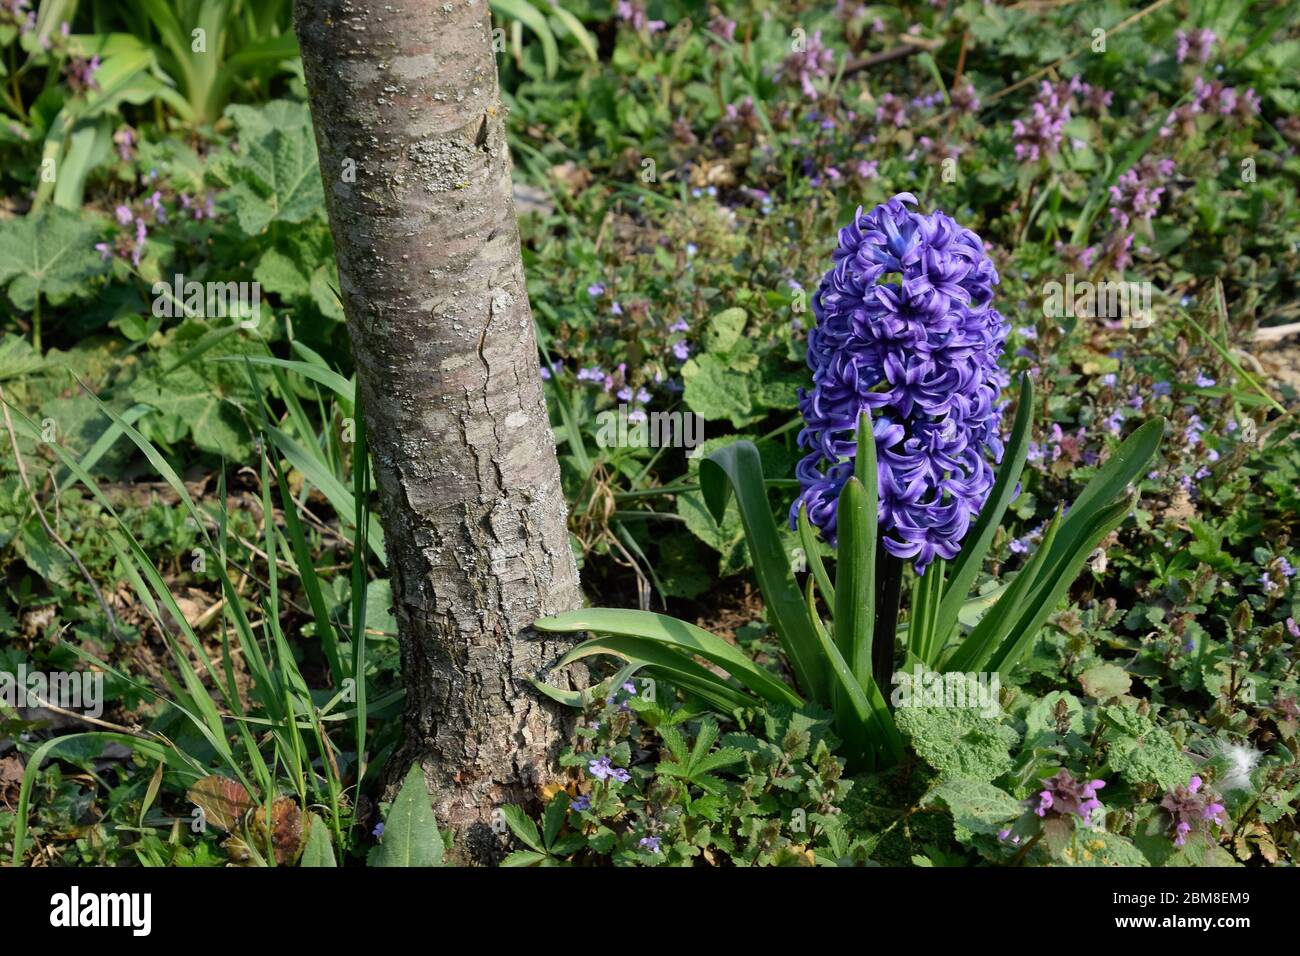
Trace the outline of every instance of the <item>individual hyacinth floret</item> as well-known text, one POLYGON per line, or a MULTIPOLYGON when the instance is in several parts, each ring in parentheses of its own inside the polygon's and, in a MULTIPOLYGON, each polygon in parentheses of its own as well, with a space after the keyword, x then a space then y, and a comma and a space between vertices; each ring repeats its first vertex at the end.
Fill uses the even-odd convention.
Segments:
POLYGON ((841 230, 832 268, 824 276, 813 300, 816 327, 809 332, 808 357, 814 388, 800 391, 800 408, 806 424, 798 439, 809 452, 796 469, 803 491, 790 510, 793 523, 803 503, 811 520, 832 543, 835 539, 837 501, 842 486, 853 473, 858 415, 870 409, 878 461, 878 522, 883 545, 893 556, 912 559, 919 574, 937 557, 952 559, 992 487, 993 474, 989 459, 1001 460, 1000 393, 1008 378, 998 365, 1009 327, 991 303, 998 275, 978 236, 939 211, 925 216, 908 208, 917 199, 902 192, 864 215, 860 207, 851 224, 841 230))

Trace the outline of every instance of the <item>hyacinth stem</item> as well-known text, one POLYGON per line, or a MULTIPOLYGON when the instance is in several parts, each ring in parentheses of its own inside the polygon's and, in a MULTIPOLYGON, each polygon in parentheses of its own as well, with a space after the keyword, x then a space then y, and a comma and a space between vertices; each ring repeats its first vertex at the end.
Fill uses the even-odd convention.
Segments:
POLYGON ((872 671, 874 680, 888 701, 893 671, 897 627, 900 607, 904 561, 890 554, 882 544, 877 543, 877 587, 876 616, 872 654, 872 671))

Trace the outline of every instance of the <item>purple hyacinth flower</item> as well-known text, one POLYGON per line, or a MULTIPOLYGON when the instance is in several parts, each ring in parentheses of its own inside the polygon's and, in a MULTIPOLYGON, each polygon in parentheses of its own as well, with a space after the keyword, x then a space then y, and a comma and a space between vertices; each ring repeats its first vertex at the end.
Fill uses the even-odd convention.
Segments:
POLYGON ((904 192, 866 214, 859 208, 852 223, 840 231, 832 268, 824 275, 812 303, 817 325, 808 334, 808 359, 814 388, 800 392, 800 408, 806 423, 798 442, 809 451, 796 470, 803 491, 790 510, 793 526, 801 504, 807 507, 810 521, 834 542, 836 504, 841 487, 853 473, 858 415, 871 411, 878 464, 879 525, 884 547, 896 557, 912 559, 919 574, 935 557, 954 559, 970 524, 984 504, 993 482, 991 461, 999 461, 1003 451, 998 429, 1006 375, 998 366, 1009 326, 991 304, 998 275, 978 236, 939 211, 925 216, 908 208, 916 199, 904 192))

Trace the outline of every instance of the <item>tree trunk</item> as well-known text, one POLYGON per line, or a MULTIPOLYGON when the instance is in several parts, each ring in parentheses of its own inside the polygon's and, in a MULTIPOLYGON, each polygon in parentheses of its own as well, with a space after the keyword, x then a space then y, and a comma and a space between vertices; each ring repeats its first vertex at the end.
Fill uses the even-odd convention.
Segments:
POLYGON ((406 691, 406 740, 389 769, 390 783, 414 760, 423 765, 441 826, 455 829, 461 857, 488 863, 500 852, 493 811, 503 803, 533 803, 567 730, 559 711, 528 684, 563 648, 529 628, 537 617, 577 607, 580 595, 523 273, 487 0, 297 0, 296 17, 346 311, 386 532, 406 691))

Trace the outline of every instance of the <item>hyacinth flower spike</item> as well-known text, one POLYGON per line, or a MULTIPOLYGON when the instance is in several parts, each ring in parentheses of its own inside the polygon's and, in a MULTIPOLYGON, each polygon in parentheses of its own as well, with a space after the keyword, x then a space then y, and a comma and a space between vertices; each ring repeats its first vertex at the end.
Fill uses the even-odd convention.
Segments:
MULTIPOLYGON (((903 747, 886 698, 898 663, 939 671, 1011 673, 1045 620, 1060 604, 1092 549, 1131 512, 1134 483, 1147 473, 1164 429, 1164 420, 1147 421, 1114 449, 1078 497, 1050 523, 1037 550, 1016 574, 993 592, 997 599, 969 598, 1002 518, 1018 489, 1032 430, 1033 386, 1028 374, 1020 377, 1014 419, 1004 444, 1001 423, 1007 374, 998 366, 1008 325, 993 306, 998 275, 978 236, 939 211, 923 216, 911 194, 902 193, 865 214, 860 208, 844 229, 812 303, 816 322, 807 342, 813 388, 800 391, 802 458, 795 471, 802 490, 787 514, 801 541, 808 572, 801 588, 773 514, 758 450, 745 439, 720 448, 700 463, 700 494, 719 524, 734 500, 769 623, 781 645, 790 681, 757 664, 728 642, 692 624, 646 611, 590 608, 541 619, 533 626, 544 632, 593 632, 599 636, 576 645, 556 666, 594 655, 612 655, 625 661, 616 681, 639 669, 726 715, 740 709, 813 703, 833 711, 851 771, 878 769, 898 761, 903 747), (912 589, 903 629, 898 625, 905 582, 912 589), (824 562, 818 535, 835 551, 833 570, 824 562)), ((583 706, 596 691, 563 691, 537 681, 538 689, 570 706, 583 706)))

